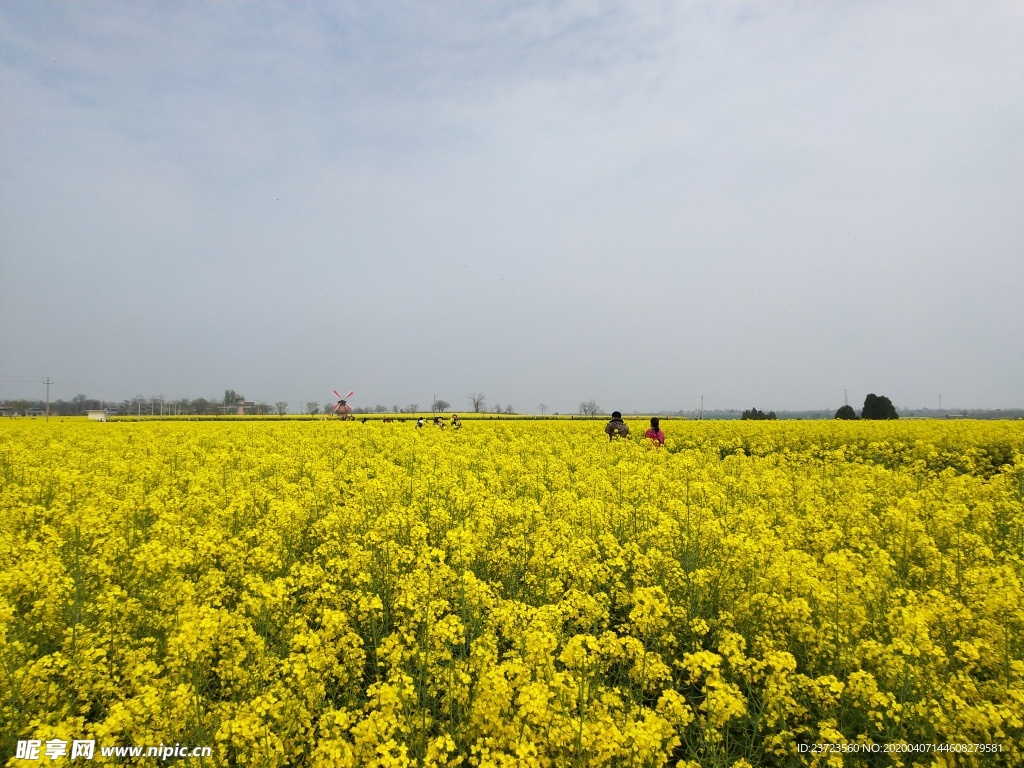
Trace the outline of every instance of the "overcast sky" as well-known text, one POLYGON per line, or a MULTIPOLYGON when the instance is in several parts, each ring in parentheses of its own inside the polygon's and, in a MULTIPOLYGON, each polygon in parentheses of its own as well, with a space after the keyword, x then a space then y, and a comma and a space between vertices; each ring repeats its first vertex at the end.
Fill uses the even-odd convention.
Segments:
POLYGON ((44 397, 43 378, 54 379, 51 397, 221 397, 227 387, 264 401, 327 402, 333 388, 356 390, 352 405, 429 405, 433 394, 466 411, 470 391, 521 411, 570 411, 593 397, 605 410, 663 410, 709 408, 805 409, 861 403, 868 391, 886 395, 901 406, 1024 407, 1024 3, 1008 2, 714 2, 446 3, 38 2, 3 0, 0 11, 0 397, 44 397))

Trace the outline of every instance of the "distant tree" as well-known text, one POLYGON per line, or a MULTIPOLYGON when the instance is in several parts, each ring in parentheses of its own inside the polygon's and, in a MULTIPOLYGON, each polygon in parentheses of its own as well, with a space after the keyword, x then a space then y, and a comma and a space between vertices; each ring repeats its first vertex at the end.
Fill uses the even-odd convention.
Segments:
POLYGON ((539 403, 537 407, 541 415, 545 415, 548 409, 548 408, 547 404, 543 403, 539 403))
POLYGON ((396 413, 395 414, 399 413, 399 409, 400 410, 398 405, 392 405, 392 413, 396 413))
POLYGON ((146 400, 145 396, 141 394, 138 394, 132 398, 129 405, 129 413, 136 415, 141 415, 146 407, 146 400))
POLYGON ((885 396, 878 396, 872 393, 867 395, 861 414, 861 419, 874 420, 887 420, 899 418, 895 408, 889 398, 885 396))
POLYGON ((234 406, 236 401, 237 395, 236 391, 232 389, 226 389, 224 392, 224 397, 223 404, 226 406, 234 406))
POLYGON ((288 404, 286 401, 277 401, 275 404, 275 408, 278 415, 281 416, 287 414, 288 404))
POLYGON ((313 401, 306 402, 306 412, 311 415, 315 415, 319 413, 320 408, 318 403, 313 401))
POLYGON ((510 404, 507 404, 504 411, 505 414, 510 414, 510 415, 515 413, 514 407, 510 404))
POLYGON ((858 417, 853 407, 847 404, 838 409, 835 415, 835 419, 844 420, 856 420, 858 417))
POLYGON ((75 412, 79 414, 83 412, 83 406, 86 400, 87 400, 87 396, 83 394, 78 394, 73 397, 71 401, 75 408, 75 412))
POLYGON ((387 407, 381 404, 379 404, 374 406, 374 412, 380 414, 387 413, 388 410, 387 407))
POLYGON ((406 411, 409 413, 418 413, 419 411, 418 404, 414 403, 408 405, 406 411))
POLYGON ((439 398, 434 401, 432 410, 435 412, 441 412, 449 410, 450 404, 448 401, 439 398))
POLYGON ((756 408, 752 408, 752 409, 744 411, 741 416, 741 420, 773 420, 777 419, 775 412, 771 411, 767 413, 760 411, 756 408))
POLYGON ((500 403, 497 403, 493 408, 493 412, 495 413, 499 413, 499 415, 502 411, 502 407, 500 403))
POLYGON ((474 413, 479 413, 485 410, 485 395, 481 393, 470 393, 468 397, 471 403, 474 413))
POLYGON ((601 411, 600 407, 592 398, 591 400, 582 402, 579 405, 579 411, 580 415, 590 417, 598 415, 601 411))

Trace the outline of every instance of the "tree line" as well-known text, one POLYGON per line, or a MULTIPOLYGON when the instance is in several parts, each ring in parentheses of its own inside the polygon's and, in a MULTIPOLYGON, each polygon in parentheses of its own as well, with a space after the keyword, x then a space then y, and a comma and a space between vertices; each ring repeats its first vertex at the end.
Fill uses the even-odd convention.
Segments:
MULTIPOLYGON (((236 392, 226 389, 224 398, 166 398, 159 395, 141 395, 116 401, 95 399, 83 394, 77 394, 69 400, 57 399, 48 403, 49 413, 56 416, 71 416, 82 415, 91 410, 103 410, 113 413, 148 415, 215 415, 233 411, 236 407, 236 392)), ((44 400, 5 399, 0 405, 6 412, 21 414, 45 413, 48 405, 44 400)), ((245 412, 255 415, 286 414, 288 410, 288 402, 281 401, 271 404, 262 401, 245 404, 245 412)))
MULTIPOLYGON (((272 404, 262 401, 250 402, 233 389, 225 389, 223 397, 167 399, 159 395, 138 395, 118 401, 105 401, 78 394, 69 400, 57 399, 49 403, 49 414, 59 416, 83 415, 90 410, 104 410, 114 413, 149 415, 214 415, 235 412, 240 402, 245 413, 252 415, 287 415, 290 411, 288 401, 278 401, 272 404)), ((889 397, 872 394, 867 395, 860 413, 847 404, 837 410, 833 418, 842 420, 861 419, 899 419, 898 414, 889 397)), ((8 399, 0 402, 4 414, 41 414, 46 412, 46 404, 44 400, 8 399)), ((488 410, 485 394, 475 392, 467 395, 468 408, 475 413, 517 414, 513 405, 497 403, 488 410)), ((412 414, 420 412, 419 404, 411 403, 403 406, 381 404, 353 407, 353 414, 412 414)), ((299 412, 307 414, 330 414, 334 402, 322 403, 308 400, 299 412)), ((593 399, 579 403, 578 413, 582 416, 593 417, 604 413, 603 409, 593 399)), ((764 412, 752 407, 742 412, 741 420, 777 419, 774 411, 764 412)), ((431 406, 432 412, 445 412, 451 410, 451 402, 436 397, 431 406)), ((537 412, 545 415, 549 407, 540 402, 537 412)))
MULTIPOLYGON (((167 399, 160 395, 138 395, 118 401, 105 401, 78 394, 69 400, 57 399, 48 403, 48 413, 57 416, 83 415, 89 410, 103 410, 113 413, 147 415, 215 415, 234 412, 241 406, 245 414, 254 415, 287 415, 291 405, 286 401, 278 401, 273 404, 262 401, 251 402, 234 389, 225 389, 223 397, 167 399)), ((47 404, 44 400, 9 399, 0 402, 0 406, 6 414, 34 415, 47 412, 47 404)), ((411 403, 403 406, 393 405, 356 406, 351 410, 355 414, 411 414, 420 412, 419 404, 411 403)), ((489 412, 512 415, 518 413, 512 405, 497 403, 488 411, 483 393, 472 393, 467 396, 470 407, 476 414, 489 412)), ((306 401, 299 412, 312 415, 332 413, 334 402, 306 401)), ((432 412, 445 412, 451 410, 451 402, 436 397, 431 406, 432 412)), ((542 412, 546 411, 546 405, 540 405, 542 412)))

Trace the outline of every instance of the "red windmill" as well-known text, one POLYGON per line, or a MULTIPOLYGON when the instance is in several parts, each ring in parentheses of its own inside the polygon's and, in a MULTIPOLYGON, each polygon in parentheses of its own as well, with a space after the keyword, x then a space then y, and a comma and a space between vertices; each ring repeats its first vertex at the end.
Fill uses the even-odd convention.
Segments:
POLYGON ((348 420, 352 418, 352 408, 346 401, 355 393, 351 391, 342 397, 336 389, 332 391, 338 400, 331 408, 340 420, 348 420))

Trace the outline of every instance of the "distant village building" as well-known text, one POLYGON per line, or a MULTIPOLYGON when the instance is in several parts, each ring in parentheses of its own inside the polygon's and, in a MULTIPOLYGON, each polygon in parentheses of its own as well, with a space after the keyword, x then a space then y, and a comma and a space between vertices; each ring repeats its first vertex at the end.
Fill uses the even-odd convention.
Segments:
POLYGON ((107 419, 107 415, 106 411, 102 410, 88 410, 87 415, 89 420, 100 421, 105 422, 107 419))
MULTIPOLYGON (((241 416, 246 415, 246 411, 255 407, 255 402, 251 401, 246 401, 243 395, 237 395, 235 399, 234 406, 236 415, 241 416)), ((224 407, 225 412, 228 412, 232 406, 229 405, 224 407)))

